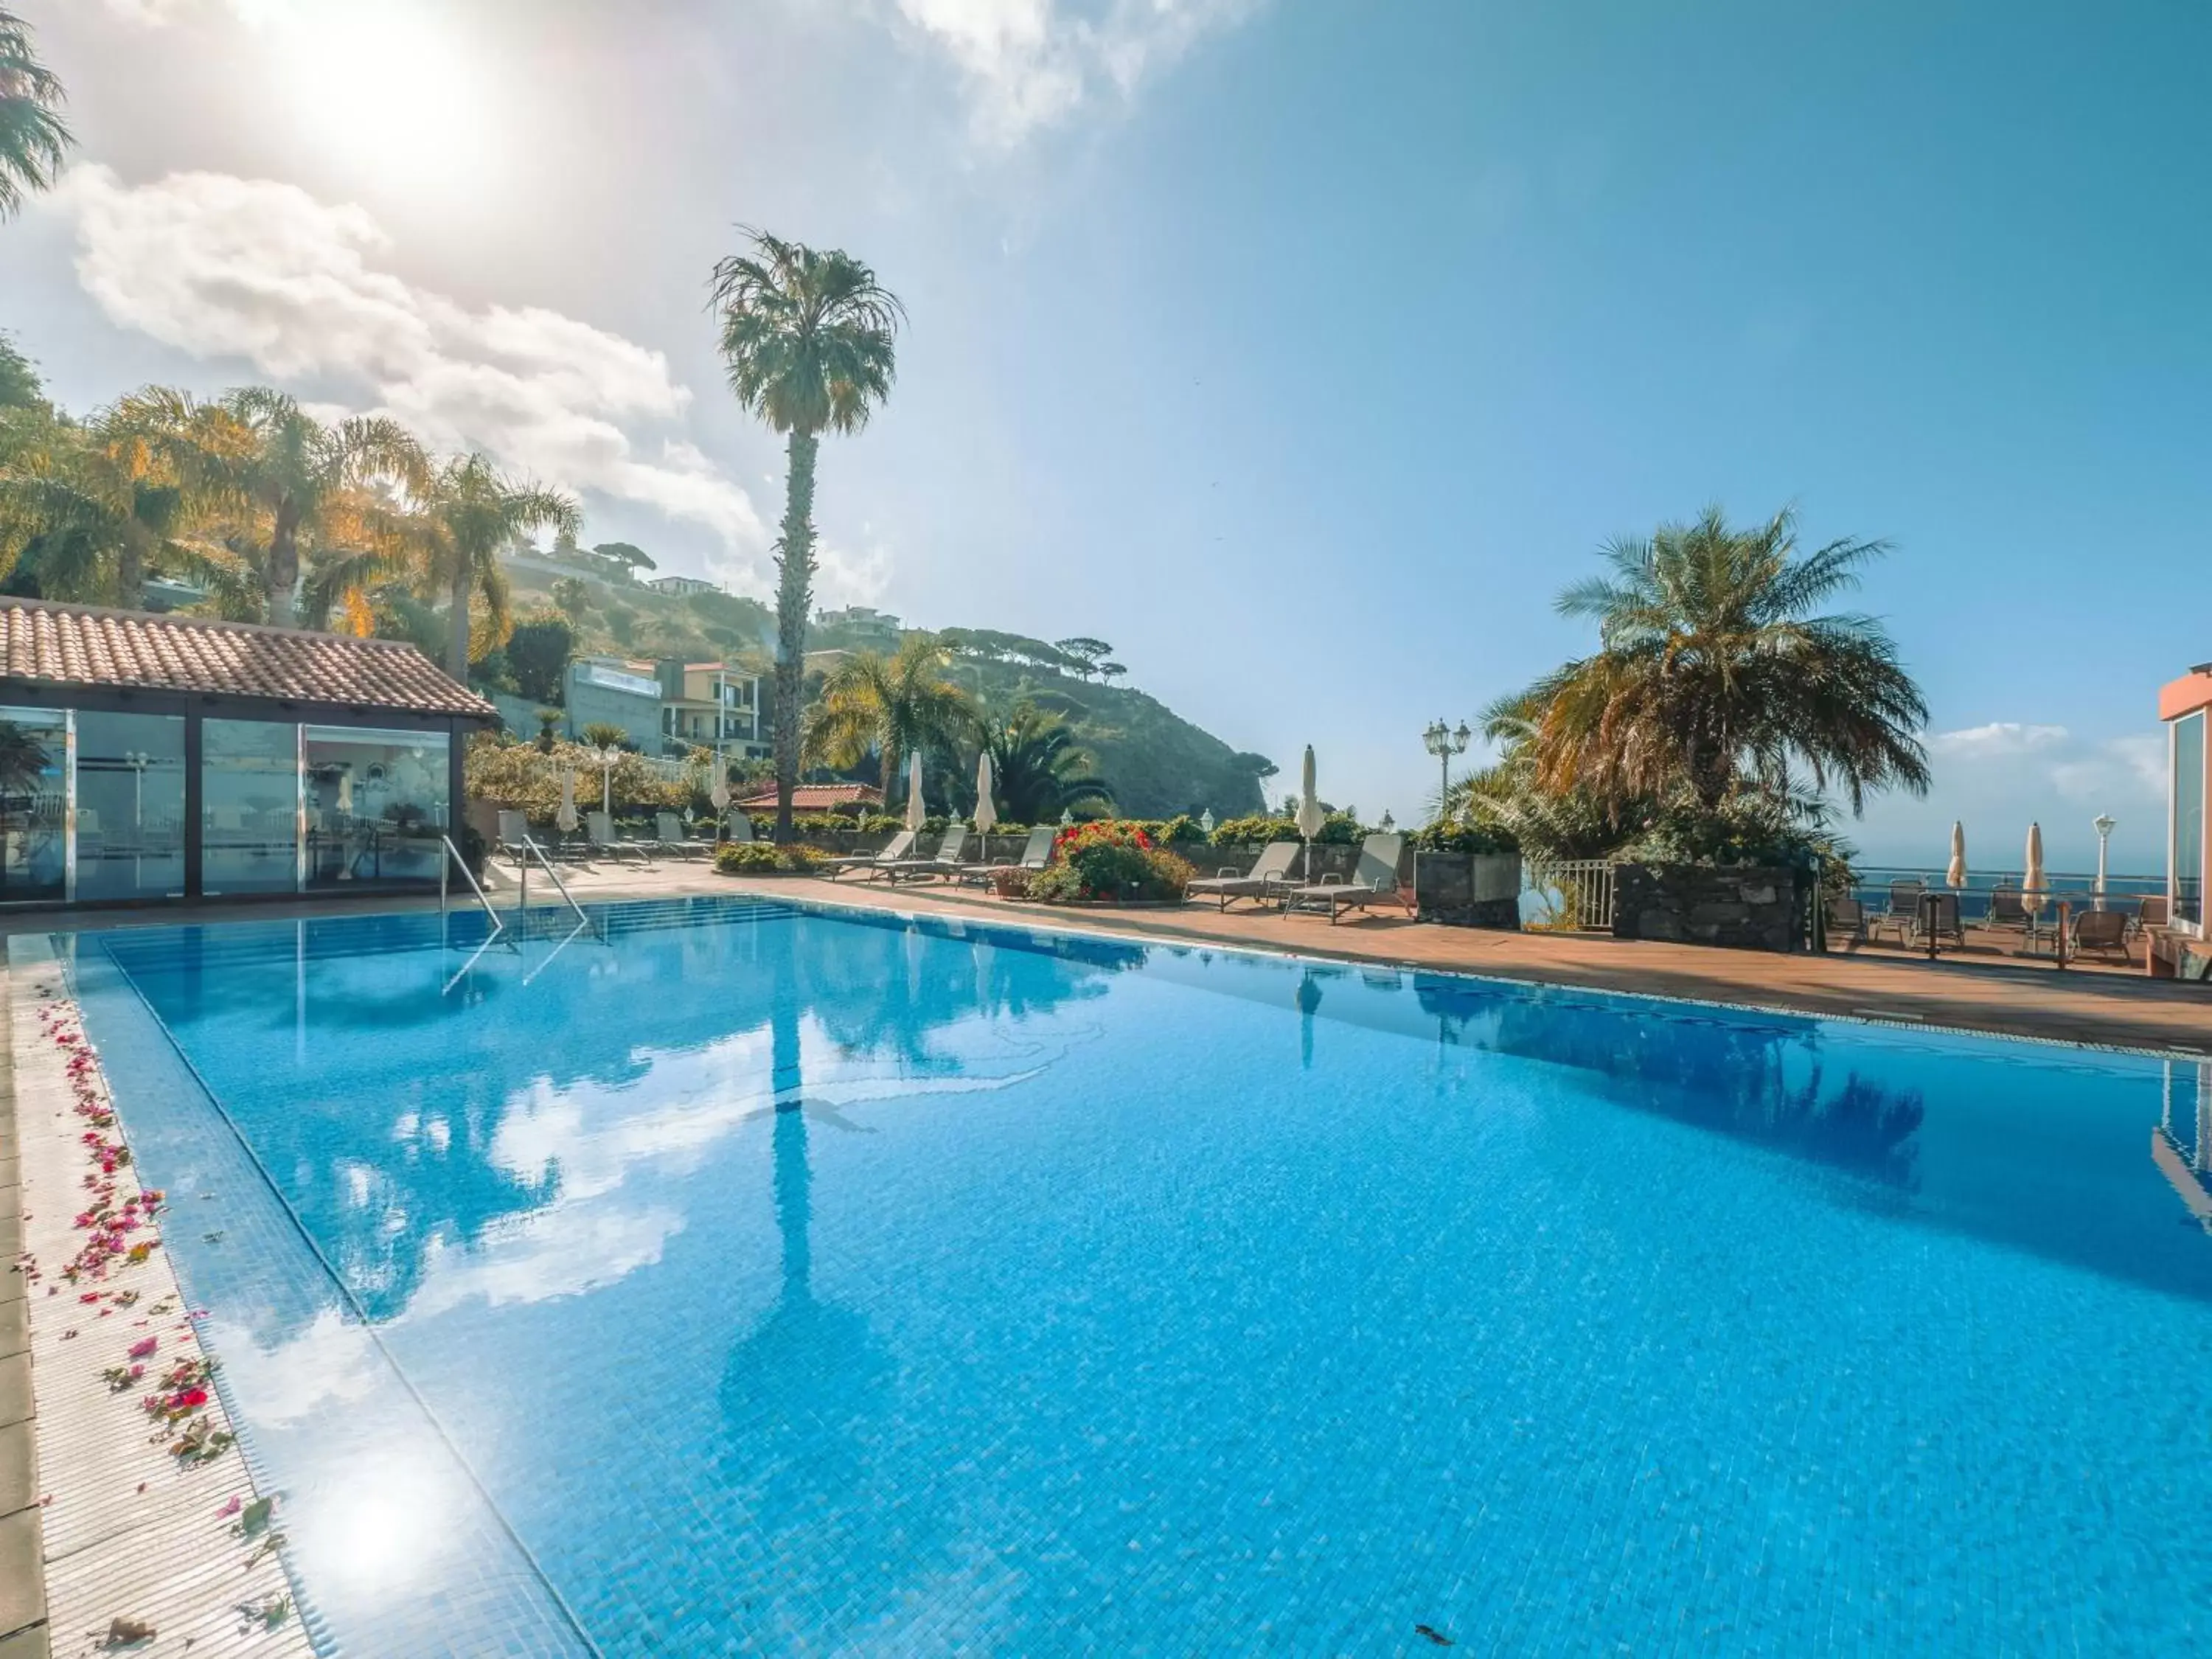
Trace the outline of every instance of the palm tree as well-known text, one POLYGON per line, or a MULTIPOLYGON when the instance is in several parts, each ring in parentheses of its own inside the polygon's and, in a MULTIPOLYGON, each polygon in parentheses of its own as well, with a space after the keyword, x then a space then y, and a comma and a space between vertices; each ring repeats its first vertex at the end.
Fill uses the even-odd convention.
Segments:
POLYGON ((1596 620, 1601 649, 1547 676, 1526 694, 1534 723, 1528 739, 1533 778, 1549 794, 1583 790, 1606 802, 1687 794, 1708 813, 1747 785, 1778 800, 1793 793, 1793 769, 1802 768, 1817 789, 1838 788, 1858 813, 1869 791, 1894 787, 1924 794, 1930 775, 1917 732, 1927 722, 1926 705, 1880 623, 1863 614, 1813 615, 1821 603, 1856 585, 1858 568, 1886 550, 1884 543, 1841 539, 1802 557, 1796 553, 1795 514, 1786 510, 1755 529, 1730 529, 1716 507, 1692 524, 1663 526, 1651 539, 1620 539, 1602 550, 1612 574, 1570 586, 1557 602, 1561 614, 1596 620))
POLYGON ((305 412, 290 396, 265 386, 234 390, 215 404, 201 404, 182 392, 152 387, 125 402, 189 487, 204 493, 211 510, 228 520, 227 542, 236 562, 258 580, 266 619, 283 627, 295 625, 304 555, 368 556, 386 568, 404 562, 414 543, 410 515, 391 492, 395 489, 418 496, 432 482, 431 465, 416 438, 398 422, 382 417, 356 417, 328 426, 305 412))
POLYGON ((825 679, 820 699, 806 721, 801 753, 806 763, 842 768, 856 765, 871 749, 878 754, 883 791, 888 805, 904 757, 920 748, 960 745, 975 729, 975 709, 966 694, 944 677, 948 656, 932 635, 917 634, 908 636, 891 656, 860 651, 844 659, 825 679))
POLYGON ((1009 823, 1048 823, 1079 805, 1091 801, 1110 808, 1114 800, 1109 786, 1092 773, 1092 757, 1079 746, 1074 732, 1066 720, 1025 701, 1017 704, 1004 722, 994 724, 984 732, 984 746, 991 755, 994 793, 1009 823))
POLYGON ((14 216, 28 193, 49 188, 57 178, 75 139, 58 112, 66 95, 60 82, 34 55, 29 27, 12 13, 0 8, 0 221, 14 216))
POLYGON ((480 453, 449 460, 429 483, 422 501, 428 577, 441 586, 450 603, 446 670, 457 681, 465 684, 471 654, 470 601, 478 592, 484 597, 495 629, 505 627, 508 587, 498 554, 517 534, 547 528, 572 534, 580 526, 581 514, 576 502, 563 493, 506 478, 480 453))
POLYGON ((878 283, 872 269, 840 250, 818 251, 747 228, 752 250, 718 262, 711 283, 729 385, 741 404, 787 439, 787 503, 775 550, 778 566, 778 643, 774 699, 777 790, 776 840, 787 842, 792 833, 791 799, 799 770, 805 643, 814 564, 813 499, 819 434, 858 433, 886 396, 895 376, 895 335, 905 314, 898 299, 878 283))

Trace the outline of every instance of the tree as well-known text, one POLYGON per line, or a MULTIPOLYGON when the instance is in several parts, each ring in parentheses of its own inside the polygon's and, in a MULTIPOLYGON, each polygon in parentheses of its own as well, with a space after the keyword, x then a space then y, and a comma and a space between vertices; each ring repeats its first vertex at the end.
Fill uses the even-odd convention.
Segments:
POLYGON ((577 578, 562 576, 552 583, 550 592, 554 605, 574 623, 581 625, 589 609, 589 593, 585 583, 577 578))
POLYGON ((1868 791, 1894 787, 1924 794, 1930 774, 1917 733, 1927 722, 1927 707, 1880 623, 1863 614, 1814 615, 1816 606, 1856 584, 1858 568, 1886 550, 1883 543, 1840 539, 1802 557, 1796 554, 1795 516, 1787 510, 1753 530, 1731 530, 1715 507, 1692 524, 1663 526, 1652 538, 1618 540, 1602 551, 1612 574, 1570 586, 1557 601, 1562 615, 1595 619, 1601 636, 1598 653, 1565 665, 1528 690, 1530 759, 1536 785, 1553 795, 1582 789, 1605 801, 1687 795, 1709 813, 1746 786, 1778 799, 1790 795, 1796 768, 1819 789, 1839 788, 1857 813, 1868 791))
POLYGON ((577 639, 575 629, 563 615, 542 612, 514 626, 504 650, 520 696, 543 705, 561 702, 565 671, 574 654, 577 639))
POLYGON ((943 676, 947 655, 930 635, 917 633, 905 640, 892 656, 860 651, 846 658, 826 678, 819 703, 809 713, 801 753, 802 763, 841 768, 855 766, 871 749, 878 753, 885 803, 891 799, 902 762, 908 753, 939 744, 956 747, 970 737, 975 724, 975 708, 966 695, 943 676))
POLYGON ((0 221, 13 216, 28 194, 52 187, 75 140, 58 112, 66 95, 59 79, 41 64, 33 51, 30 27, 11 12, 0 8, 0 221))
POLYGON ((153 446, 224 522, 222 539, 239 570, 254 579, 267 620, 288 627, 295 621, 304 555, 320 556, 326 595, 378 571, 398 568, 416 554, 417 527, 392 489, 418 495, 430 481, 430 465, 415 437, 396 421, 360 416, 331 427, 307 414, 289 395, 258 386, 233 391, 216 404, 201 404, 185 393, 154 386, 123 401, 153 446))
POLYGON ((616 568, 617 573, 623 580, 635 580, 637 569, 657 569, 654 561, 633 544, 623 542, 609 542, 595 545, 590 551, 616 568))
POLYGON ((424 493, 426 574, 441 586, 448 597, 447 672, 456 680, 465 684, 471 653, 470 603, 481 592, 495 624, 505 623, 508 584, 497 553, 517 532, 548 527, 573 533, 582 516, 575 502, 565 494, 507 478, 480 453, 448 461, 424 493))
POLYGON ((1081 804, 1094 803, 1110 809, 1114 799, 1110 786, 1094 775, 1092 757, 1078 744, 1073 728, 1058 717, 1027 702, 1017 704, 1005 721, 993 725, 984 734, 984 745, 991 756, 994 797, 1009 823, 1050 823, 1081 804))
POLYGON ((1096 671, 1103 680, 1109 684, 1116 678, 1126 676, 1127 672, 1126 666, 1116 661, 1104 660, 1095 664, 1096 671))
POLYGON ((0 335, 0 410, 37 408, 46 403, 43 384, 36 368, 6 335, 0 335))
POLYGON ((126 399, 79 425, 40 403, 9 412, 5 446, 0 446, 0 554, 16 577, 14 586, 51 598, 136 606, 142 603, 144 577, 153 569, 194 574, 219 586, 234 561, 228 550, 201 535, 208 505, 204 492, 188 488, 155 442, 159 434, 134 400, 126 399))
POLYGON ((1076 636, 1057 641, 1055 648, 1073 661, 1072 665, 1086 681, 1097 672, 1103 661, 1111 657, 1113 651, 1111 645, 1103 641, 1087 636, 1076 636))
POLYGON ((580 735, 583 742, 594 748, 634 750, 635 746, 626 729, 619 725, 605 722, 592 722, 583 727, 580 735))
POLYGON ((787 439, 787 502, 775 551, 779 570, 775 720, 777 786, 776 840, 792 836, 791 797, 799 767, 801 701, 805 637, 815 563, 812 513, 819 435, 823 432, 857 434, 888 393, 896 372, 896 333, 905 315, 898 299, 878 283, 872 269, 840 250, 818 251, 749 228, 750 252, 726 258, 714 269, 712 288, 729 385, 741 405, 787 439))

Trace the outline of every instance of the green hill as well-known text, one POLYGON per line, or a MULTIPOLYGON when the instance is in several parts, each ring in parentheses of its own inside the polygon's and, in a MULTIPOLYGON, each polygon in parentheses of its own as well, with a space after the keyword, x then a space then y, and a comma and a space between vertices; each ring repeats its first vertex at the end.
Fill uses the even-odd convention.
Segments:
MULTIPOLYGON (((1120 811, 1134 817, 1161 817, 1209 808, 1222 820, 1263 811, 1262 780, 1276 769, 1265 757, 1237 750, 1181 717, 1141 690, 1110 683, 1122 672, 1102 641, 1070 640, 1064 646, 988 629, 950 628, 937 632, 953 656, 951 677, 988 710, 1003 714, 1024 697, 1066 716, 1114 789, 1120 811)), ((602 560, 541 554, 509 560, 507 566, 518 617, 556 605, 556 583, 567 579, 581 586, 563 590, 585 653, 741 663, 765 678, 772 670, 775 632, 771 611, 757 600, 715 592, 673 597, 620 578, 602 560)), ((901 635, 895 620, 863 612, 836 615, 809 629, 809 653, 893 648, 901 635)))

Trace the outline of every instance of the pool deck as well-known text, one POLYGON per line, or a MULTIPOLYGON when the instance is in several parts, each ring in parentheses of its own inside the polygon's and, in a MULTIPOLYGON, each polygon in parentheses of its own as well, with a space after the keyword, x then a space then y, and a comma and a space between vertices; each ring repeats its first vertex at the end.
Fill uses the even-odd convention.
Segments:
MULTIPOLYGON (((1347 919, 1333 927, 1324 917, 1190 904, 1176 908, 1065 908, 1006 902, 969 888, 803 878, 725 878, 702 862, 665 862, 651 868, 611 866, 563 873, 577 898, 588 902, 749 891, 814 902, 1078 929, 1124 937, 1220 945, 1376 963, 1474 973, 1505 979, 1916 1024, 2063 1042, 2212 1054, 2212 988, 2154 980, 2112 965, 2085 963, 2058 972, 2051 962, 1983 947, 1929 960, 1892 946, 1868 945, 1845 953, 1783 955, 1578 935, 1497 932, 1418 923, 1393 912, 1347 919)), ((0 922, 6 932, 342 915, 359 908, 357 900, 317 899, 173 911, 17 915, 0 922)), ((499 870, 491 886, 495 903, 515 900, 513 873, 499 870)), ((435 899, 394 899, 380 908, 434 908, 435 899)), ((543 883, 532 883, 532 907, 552 896, 543 883)))

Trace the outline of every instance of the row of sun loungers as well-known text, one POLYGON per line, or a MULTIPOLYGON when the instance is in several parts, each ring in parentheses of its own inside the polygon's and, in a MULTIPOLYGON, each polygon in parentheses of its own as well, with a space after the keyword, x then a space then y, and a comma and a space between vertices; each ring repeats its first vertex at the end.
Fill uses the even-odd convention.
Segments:
POLYGON ((1188 884, 1190 896, 1215 899, 1223 912, 1240 898, 1261 906, 1273 902, 1286 915, 1299 909, 1325 910, 1334 925, 1346 911, 1364 909, 1379 903, 1397 903, 1412 914, 1413 907, 1398 877, 1406 838, 1401 834, 1376 834, 1365 838, 1355 870, 1349 878, 1331 874, 1315 883, 1292 878, 1288 873, 1300 850, 1297 842, 1280 842, 1267 844, 1249 872, 1240 875, 1226 868, 1188 884))
MULTIPOLYGON (((585 813, 579 836, 574 840, 555 834, 542 838, 531 834, 524 813, 503 811, 498 814, 498 834, 494 853, 520 865, 528 855, 528 843, 556 862, 587 863, 596 859, 619 863, 649 863, 658 856, 690 860, 712 856, 715 843, 687 836, 677 814, 665 811, 657 815, 655 839, 634 839, 617 836, 611 815, 602 811, 585 813)), ((742 813, 732 815, 730 839, 751 840, 750 821, 742 813)))

